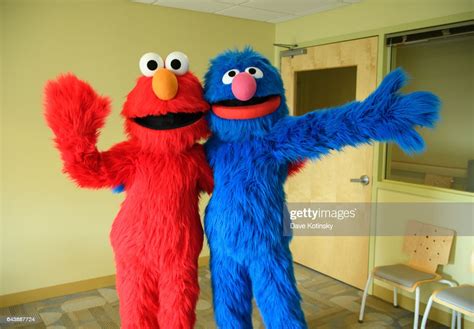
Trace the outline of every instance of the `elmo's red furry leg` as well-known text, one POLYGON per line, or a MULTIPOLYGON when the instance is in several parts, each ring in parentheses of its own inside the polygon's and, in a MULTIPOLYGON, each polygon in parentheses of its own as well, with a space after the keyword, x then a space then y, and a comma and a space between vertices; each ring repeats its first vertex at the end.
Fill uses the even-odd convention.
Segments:
MULTIPOLYGON (((121 329, 161 329, 158 322, 159 304, 158 306, 159 299, 157 291, 158 279, 141 267, 139 271, 134 268, 132 259, 130 262, 120 262, 117 266, 117 274, 116 283, 120 304, 121 329)), ((171 328, 162 325, 161 328, 171 328)))
POLYGON ((199 294, 199 290, 197 264, 187 264, 181 263, 171 266, 161 273, 159 284, 160 302, 160 307, 159 320, 161 328, 178 329, 193 329, 196 319, 195 308, 199 294))

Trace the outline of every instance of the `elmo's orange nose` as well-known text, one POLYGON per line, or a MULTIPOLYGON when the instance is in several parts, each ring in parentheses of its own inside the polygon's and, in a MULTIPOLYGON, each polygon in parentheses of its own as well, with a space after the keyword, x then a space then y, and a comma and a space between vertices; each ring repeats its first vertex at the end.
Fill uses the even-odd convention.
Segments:
POLYGON ((162 68, 157 70, 153 77, 152 82, 152 87, 154 92, 156 96, 162 100, 169 100, 173 99, 176 95, 178 90, 178 82, 176 77, 174 73, 164 68, 162 68))

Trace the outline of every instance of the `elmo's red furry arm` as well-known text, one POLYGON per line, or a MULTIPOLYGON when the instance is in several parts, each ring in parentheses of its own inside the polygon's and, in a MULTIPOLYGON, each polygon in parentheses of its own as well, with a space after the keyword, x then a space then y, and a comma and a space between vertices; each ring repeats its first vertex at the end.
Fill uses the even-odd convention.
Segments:
POLYGON ((200 175, 198 178, 198 188, 202 191, 206 192, 207 194, 211 194, 213 190, 214 186, 213 174, 212 170, 209 165, 206 157, 203 145, 199 144, 195 146, 197 151, 195 157, 197 164, 200 169, 200 175))
POLYGON ((92 188, 111 187, 129 182, 133 170, 131 157, 134 153, 127 141, 116 145, 106 152, 99 152, 96 147, 99 129, 103 127, 106 117, 110 111, 110 106, 108 98, 98 96, 91 86, 70 74, 61 76, 57 80, 48 82, 45 89, 45 119, 55 135, 55 142, 64 163, 64 170, 79 186, 92 188))

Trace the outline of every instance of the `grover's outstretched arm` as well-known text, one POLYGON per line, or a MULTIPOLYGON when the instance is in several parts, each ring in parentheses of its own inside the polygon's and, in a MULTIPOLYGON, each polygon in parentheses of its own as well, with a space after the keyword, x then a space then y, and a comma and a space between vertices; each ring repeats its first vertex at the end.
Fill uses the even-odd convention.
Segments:
POLYGON ((382 82, 380 86, 365 100, 361 102, 352 102, 337 108, 315 111, 299 117, 287 117, 279 121, 273 130, 271 137, 276 146, 275 156, 283 161, 292 161, 318 157, 332 150, 338 150, 348 145, 353 146, 374 141, 394 141, 407 153, 423 151, 424 143, 420 135, 415 131, 415 127, 432 127, 437 120, 440 102, 434 94, 427 92, 415 92, 403 95, 398 91, 406 82, 406 75, 400 68, 389 74, 382 82))
POLYGON ((45 119, 55 135, 55 143, 60 152, 64 165, 64 170, 79 186, 93 188, 112 187, 129 182, 133 170, 131 157, 134 153, 127 141, 116 145, 106 152, 99 152, 96 147, 98 131, 104 124, 105 118, 110 113, 109 99, 97 95, 95 91, 86 83, 71 75, 60 76, 57 80, 48 82, 45 91, 45 119))

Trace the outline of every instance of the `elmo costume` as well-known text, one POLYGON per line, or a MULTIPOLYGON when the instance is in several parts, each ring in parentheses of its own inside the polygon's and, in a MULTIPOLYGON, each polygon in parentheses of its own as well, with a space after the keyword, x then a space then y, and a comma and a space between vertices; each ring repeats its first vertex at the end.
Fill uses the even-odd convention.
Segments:
POLYGON ((111 188, 122 185, 127 194, 111 230, 110 237, 115 256, 122 328, 192 328, 195 322, 195 307, 199 291, 197 272, 197 263, 203 240, 203 234, 198 209, 198 198, 201 191, 211 192, 213 186, 212 177, 202 146, 196 142, 210 134, 203 114, 210 108, 203 98, 202 88, 197 78, 187 70, 189 65, 186 55, 180 52, 174 52, 168 55, 165 62, 156 53, 146 53, 140 60, 141 76, 127 98, 122 111, 128 139, 103 152, 98 151, 96 145, 98 135, 110 110, 108 99, 100 96, 86 83, 71 75, 65 75, 47 84, 45 91, 45 117, 55 136, 55 142, 64 163, 64 170, 80 187, 95 188, 111 188))

